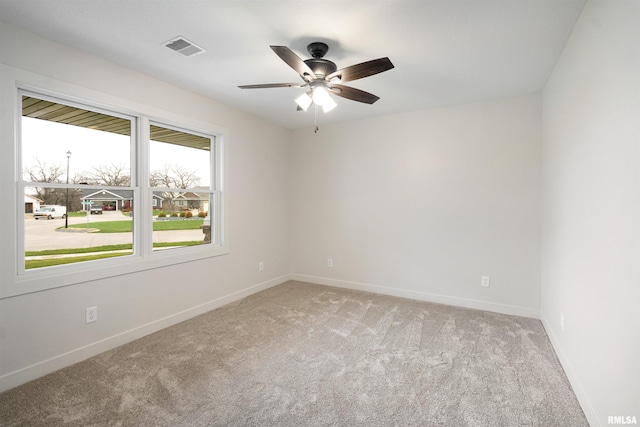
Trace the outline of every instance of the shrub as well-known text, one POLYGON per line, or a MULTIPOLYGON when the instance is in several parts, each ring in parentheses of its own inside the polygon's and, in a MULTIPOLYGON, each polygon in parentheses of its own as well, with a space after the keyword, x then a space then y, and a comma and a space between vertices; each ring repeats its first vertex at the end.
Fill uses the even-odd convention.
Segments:
POLYGON ((187 211, 185 214, 185 218, 191 218, 193 215, 191 211, 187 211))
POLYGON ((182 218, 186 217, 184 216, 186 215, 184 211, 183 211, 179 213, 179 216, 182 218))
POLYGON ((166 213, 162 211, 161 210, 158 214, 159 219, 160 218, 162 218, 166 217, 166 213))
POLYGON ((198 214, 198 217, 200 218, 204 218, 208 215, 206 214, 208 213, 200 211, 198 214))

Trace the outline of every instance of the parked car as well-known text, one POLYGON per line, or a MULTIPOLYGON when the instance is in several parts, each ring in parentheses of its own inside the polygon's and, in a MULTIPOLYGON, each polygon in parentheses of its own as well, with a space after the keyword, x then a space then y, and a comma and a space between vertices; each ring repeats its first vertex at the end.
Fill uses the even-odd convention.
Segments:
POLYGON ((51 219, 56 218, 66 218, 66 211, 67 211, 65 206, 55 205, 43 205, 34 212, 34 218, 37 220, 41 218, 51 219))
POLYGON ((90 214, 102 214, 103 212, 103 207, 101 206, 91 206, 90 210, 90 214))

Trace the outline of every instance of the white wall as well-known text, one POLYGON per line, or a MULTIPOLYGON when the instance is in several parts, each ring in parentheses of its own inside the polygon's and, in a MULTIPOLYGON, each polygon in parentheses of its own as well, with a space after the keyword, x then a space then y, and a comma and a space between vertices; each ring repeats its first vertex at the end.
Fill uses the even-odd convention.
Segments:
POLYGON ((300 279, 458 305, 536 317, 539 307, 541 97, 533 95, 477 104, 407 113, 354 122, 320 126, 318 134, 307 128, 294 131, 292 151, 292 270, 300 279), (491 276, 491 288, 480 287, 481 275, 491 276), (333 258, 334 268, 327 268, 327 258, 333 258))
POLYGON ((543 212, 542 293, 541 312, 544 324, 592 425, 608 425, 608 416, 635 416, 640 420, 640 81, 640 1, 590 1, 586 6, 560 59, 543 93, 543 212), (564 332, 560 324, 560 313, 564 313, 564 332))
POLYGON ((207 99, 137 73, 109 62, 46 40, 3 23, 0 28, 0 198, 3 202, 3 219, 0 223, 0 240, 2 247, 0 286, 12 286, 15 254, 15 217, 17 211, 14 178, 14 104, 15 80, 52 90, 61 90, 67 94, 90 97, 112 105, 125 105, 187 124, 195 121, 226 129, 226 140, 229 151, 227 194, 230 210, 230 254, 213 258, 35 293, 0 300, 0 391, 30 379, 212 308, 246 294, 281 282, 288 271, 288 168, 291 132, 207 99), (99 322, 84 325, 84 308, 93 305, 99 306, 99 322), (258 261, 265 262, 265 272, 258 273, 258 261))

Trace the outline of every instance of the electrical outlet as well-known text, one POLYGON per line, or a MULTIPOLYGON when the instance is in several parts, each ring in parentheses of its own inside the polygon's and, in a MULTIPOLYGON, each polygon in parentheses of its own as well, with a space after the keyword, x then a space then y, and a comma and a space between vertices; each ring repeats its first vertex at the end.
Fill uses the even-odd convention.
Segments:
POLYGON ((333 266, 333 260, 332 258, 328 258, 327 264, 329 268, 332 268, 333 266))
POLYGON ((484 287, 490 287, 490 276, 481 276, 481 286, 484 287))
POLYGON ((561 330, 563 333, 565 329, 564 320, 564 313, 561 312, 560 315, 560 324, 561 330))
POLYGON ((259 271, 262 272, 264 271, 264 262, 259 262, 259 271))
POLYGON ((85 313, 85 323, 89 323, 96 322, 98 313, 97 312, 97 306, 92 306, 94 307, 90 307, 86 308, 85 313))

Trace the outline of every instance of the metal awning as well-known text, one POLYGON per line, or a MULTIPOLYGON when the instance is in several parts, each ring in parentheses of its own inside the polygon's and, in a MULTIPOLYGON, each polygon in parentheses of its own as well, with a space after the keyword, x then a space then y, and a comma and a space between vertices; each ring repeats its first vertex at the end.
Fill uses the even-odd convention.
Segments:
MULTIPOLYGON (((53 102, 27 96, 22 96, 22 115, 28 117, 108 132, 131 136, 131 121, 123 118, 53 102)), ((203 137, 158 126, 150 125, 151 140, 204 150, 210 150, 211 143, 209 138, 203 137)))

